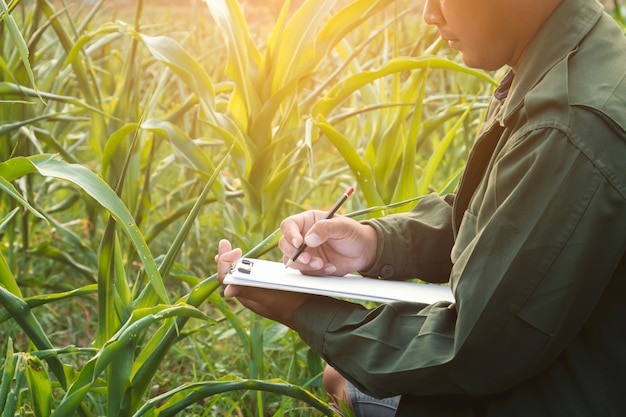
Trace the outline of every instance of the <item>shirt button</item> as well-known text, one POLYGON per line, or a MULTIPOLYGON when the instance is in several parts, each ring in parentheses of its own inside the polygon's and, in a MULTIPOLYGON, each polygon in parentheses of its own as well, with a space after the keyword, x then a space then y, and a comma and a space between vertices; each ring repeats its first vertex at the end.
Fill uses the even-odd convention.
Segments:
POLYGON ((392 265, 386 265, 382 267, 380 276, 383 278, 389 278, 393 276, 393 274, 394 270, 392 265))

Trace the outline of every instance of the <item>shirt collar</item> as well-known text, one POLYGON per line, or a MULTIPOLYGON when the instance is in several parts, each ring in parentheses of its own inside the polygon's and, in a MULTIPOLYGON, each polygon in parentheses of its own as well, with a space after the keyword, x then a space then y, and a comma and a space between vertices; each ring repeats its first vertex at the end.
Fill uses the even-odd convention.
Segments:
POLYGON ((502 79, 499 85, 494 93, 494 97, 499 100, 503 102, 505 101, 509 93, 513 80, 514 76, 514 72, 510 69, 505 75, 502 79))
POLYGON ((603 7, 599 2, 586 0, 564 0, 561 4, 546 21, 530 44, 523 57, 512 84, 502 114, 504 123, 523 102, 524 98, 530 89, 534 87, 554 65, 565 58, 580 42, 600 18, 603 12, 603 7))

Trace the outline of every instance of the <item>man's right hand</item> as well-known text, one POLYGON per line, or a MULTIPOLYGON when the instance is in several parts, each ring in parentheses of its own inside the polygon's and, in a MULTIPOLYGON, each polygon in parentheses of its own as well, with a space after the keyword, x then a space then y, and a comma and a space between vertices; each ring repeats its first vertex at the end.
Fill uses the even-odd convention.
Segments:
POLYGON ((307 245, 306 249, 290 266, 310 275, 336 275, 341 276, 352 272, 370 269, 376 259, 377 247, 377 234, 373 227, 347 217, 337 215, 329 219, 325 219, 326 212, 317 210, 311 210, 286 218, 281 224, 280 228, 283 235, 278 244, 284 255, 285 264, 289 258, 304 241, 307 245))

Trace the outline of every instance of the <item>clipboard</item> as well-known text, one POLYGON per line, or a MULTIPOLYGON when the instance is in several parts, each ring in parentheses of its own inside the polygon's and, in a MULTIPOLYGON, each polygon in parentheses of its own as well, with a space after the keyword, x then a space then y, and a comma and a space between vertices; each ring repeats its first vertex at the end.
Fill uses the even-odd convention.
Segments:
POLYGON ((400 281, 385 280, 368 278, 353 274, 349 274, 341 277, 333 276, 313 276, 305 275, 293 268, 286 268, 282 263, 259 259, 241 258, 231 267, 224 280, 224 284, 231 284, 286 291, 298 292, 342 298, 387 303, 397 301, 406 301, 427 304, 431 304, 440 301, 455 302, 450 286, 445 285, 400 281))

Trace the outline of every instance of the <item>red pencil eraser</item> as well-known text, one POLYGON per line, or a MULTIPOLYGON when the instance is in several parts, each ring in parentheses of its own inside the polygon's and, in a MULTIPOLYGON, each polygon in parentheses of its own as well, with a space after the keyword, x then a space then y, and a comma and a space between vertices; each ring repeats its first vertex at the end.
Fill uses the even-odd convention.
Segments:
POLYGON ((345 194, 348 196, 349 196, 353 193, 354 189, 353 187, 349 187, 346 192, 345 194))

